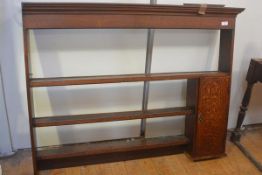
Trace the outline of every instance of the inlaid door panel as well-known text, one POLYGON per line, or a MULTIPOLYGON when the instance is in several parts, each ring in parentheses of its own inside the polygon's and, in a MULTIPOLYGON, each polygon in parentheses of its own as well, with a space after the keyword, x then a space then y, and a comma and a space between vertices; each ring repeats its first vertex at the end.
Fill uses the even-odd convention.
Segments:
POLYGON ((200 79, 199 88, 198 109, 197 118, 196 123, 197 121, 196 131, 195 156, 201 158, 210 158, 223 155, 225 151, 225 145, 227 126, 228 117, 229 97, 229 92, 230 82, 229 77, 225 76, 226 77, 208 77, 200 79))

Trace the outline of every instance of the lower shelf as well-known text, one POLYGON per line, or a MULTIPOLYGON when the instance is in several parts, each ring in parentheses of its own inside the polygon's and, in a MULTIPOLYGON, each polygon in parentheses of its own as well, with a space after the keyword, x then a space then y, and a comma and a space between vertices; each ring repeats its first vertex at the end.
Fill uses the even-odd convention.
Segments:
POLYGON ((122 160, 129 159, 138 158, 139 154, 143 154, 144 158, 146 153, 149 156, 155 156, 169 153, 173 155, 175 151, 182 150, 189 144, 189 139, 184 136, 168 136, 168 137, 146 138, 122 139, 111 141, 92 142, 90 143, 74 144, 58 146, 50 147, 39 148, 37 152, 37 161, 39 169, 61 168, 62 167, 75 166, 100 162, 105 162, 116 161, 116 159, 122 160), (175 150, 175 147, 180 148, 175 150))
POLYGON ((171 116, 188 115, 193 113, 192 109, 188 107, 176 107, 174 108, 154 109, 148 110, 144 112, 140 111, 116 112, 112 113, 105 113, 91 114, 77 115, 57 116, 43 117, 33 118, 33 126, 36 127, 41 127, 56 126, 67 125, 80 124, 89 123, 106 122, 119 121, 128 120, 143 119, 147 118, 166 117, 171 116))
POLYGON ((46 147, 38 150, 37 157, 38 160, 49 159, 54 159, 78 156, 84 156, 100 154, 122 152, 138 150, 148 149, 178 145, 185 145, 190 141, 184 136, 167 136, 169 137, 164 137, 150 138, 146 139, 144 138, 124 139, 109 141, 94 142, 78 144, 74 144, 58 146, 50 147, 46 147))

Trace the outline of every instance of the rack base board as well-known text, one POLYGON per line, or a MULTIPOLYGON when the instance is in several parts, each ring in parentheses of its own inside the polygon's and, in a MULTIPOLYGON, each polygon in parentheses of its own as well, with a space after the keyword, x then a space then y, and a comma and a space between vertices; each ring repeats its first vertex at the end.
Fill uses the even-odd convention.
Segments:
POLYGON ((127 152, 115 153, 111 153, 98 155, 86 156, 82 156, 70 158, 57 159, 47 160, 37 160, 37 166, 39 170, 44 170, 55 169, 72 167, 88 165, 103 163, 117 162, 124 161, 154 157, 155 157, 178 154, 183 153, 186 151, 187 146, 185 145, 177 145, 179 146, 174 146, 162 148, 158 148, 147 150, 143 150, 127 152))
POLYGON ((92 164, 109 162, 118 161, 129 160, 154 156, 159 156, 184 152, 186 147, 189 143, 189 139, 184 136, 167 136, 169 137, 143 138, 121 139, 110 141, 105 141, 86 143, 65 145, 61 146, 53 147, 46 147, 42 149, 38 150, 37 159, 38 168, 42 170, 46 169, 50 169, 76 166, 92 164))

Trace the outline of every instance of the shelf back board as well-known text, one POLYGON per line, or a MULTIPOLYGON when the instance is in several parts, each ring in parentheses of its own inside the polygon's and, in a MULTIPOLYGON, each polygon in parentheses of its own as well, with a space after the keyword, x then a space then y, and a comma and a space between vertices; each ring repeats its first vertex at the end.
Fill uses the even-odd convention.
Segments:
POLYGON ((204 15, 199 14, 199 7, 195 6, 175 5, 157 5, 135 4, 121 4, 87 3, 22 3, 23 23, 25 29, 55 29, 68 28, 72 29, 93 28, 153 28, 166 29, 170 28, 199 29, 233 29, 235 26, 235 21, 236 15, 245 10, 241 8, 215 7, 208 7, 204 15))

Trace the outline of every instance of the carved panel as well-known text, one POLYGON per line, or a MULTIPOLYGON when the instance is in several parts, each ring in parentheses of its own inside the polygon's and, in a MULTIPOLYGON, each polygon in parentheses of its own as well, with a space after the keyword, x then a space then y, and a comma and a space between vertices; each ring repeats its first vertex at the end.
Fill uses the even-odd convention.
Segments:
POLYGON ((200 80, 199 99, 198 109, 197 124, 196 149, 196 156, 203 157, 211 157, 225 153, 225 145, 227 125, 228 117, 229 95, 229 77, 209 77, 207 78, 203 78, 200 80))

